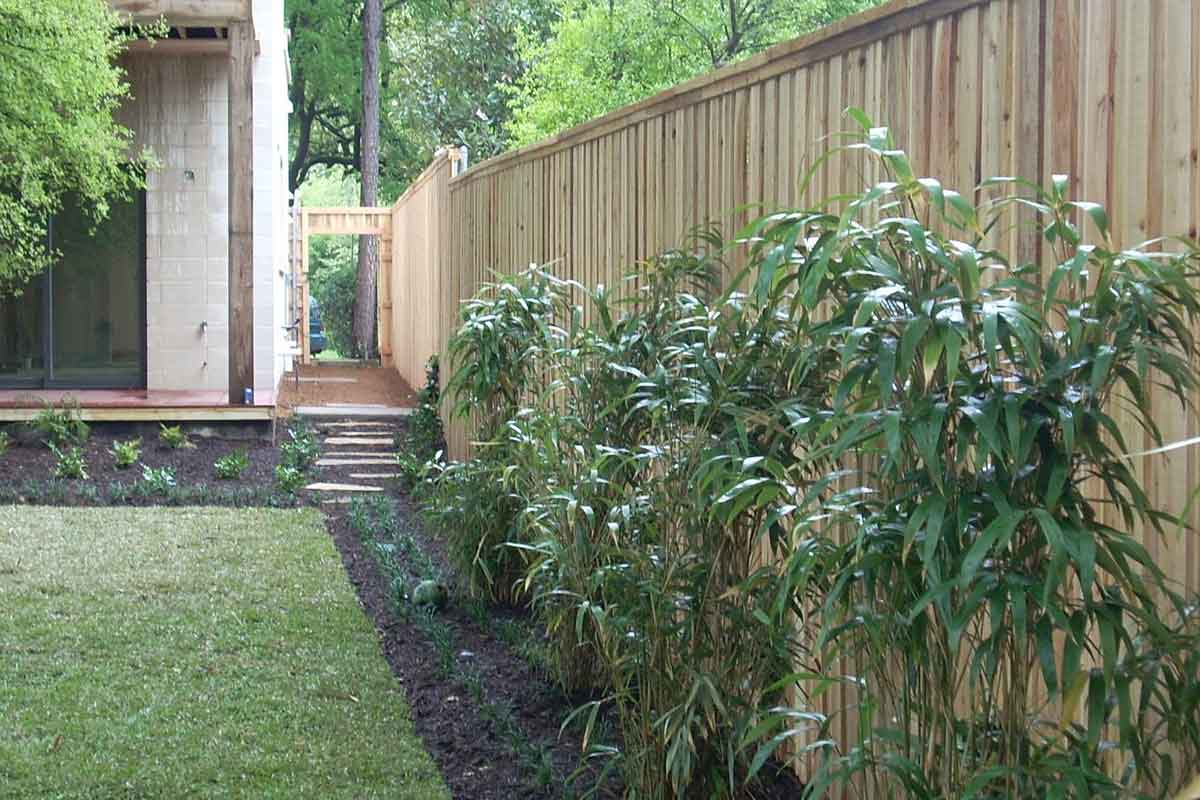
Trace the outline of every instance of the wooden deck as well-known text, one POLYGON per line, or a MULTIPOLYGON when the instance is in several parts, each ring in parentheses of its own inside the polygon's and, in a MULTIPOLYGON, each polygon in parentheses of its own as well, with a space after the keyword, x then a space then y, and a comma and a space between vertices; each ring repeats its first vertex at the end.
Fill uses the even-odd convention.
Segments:
POLYGON ((28 421, 48 405, 79 404, 81 418, 90 422, 251 422, 272 420, 275 415, 275 397, 255 398, 260 402, 253 406, 230 406, 225 392, 216 391, 74 390, 15 390, 0 390, 0 423, 28 421))

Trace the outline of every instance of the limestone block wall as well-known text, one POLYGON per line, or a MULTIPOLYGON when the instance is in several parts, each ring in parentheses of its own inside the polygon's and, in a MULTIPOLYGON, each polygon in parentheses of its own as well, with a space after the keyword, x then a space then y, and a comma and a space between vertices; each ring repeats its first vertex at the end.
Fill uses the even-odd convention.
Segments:
POLYGON ((147 214, 147 385, 150 390, 228 390, 228 66, 226 57, 171 57, 156 55, 127 55, 123 62, 131 89, 129 98, 120 113, 121 122, 134 131, 138 148, 149 148, 158 164, 147 176, 146 204, 147 214))

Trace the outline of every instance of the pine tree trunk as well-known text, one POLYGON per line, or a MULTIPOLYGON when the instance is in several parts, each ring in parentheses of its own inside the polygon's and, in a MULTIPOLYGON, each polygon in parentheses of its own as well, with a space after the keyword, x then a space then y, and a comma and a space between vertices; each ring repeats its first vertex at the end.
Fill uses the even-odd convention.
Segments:
MULTIPOLYGON (((377 206, 379 180, 380 82, 379 52, 381 36, 381 0, 364 0, 363 23, 363 112, 361 166, 362 185, 361 202, 363 206, 377 206)), ((379 260, 379 236, 360 236, 358 252, 357 287, 354 317, 354 337, 361 357, 372 358, 376 352, 376 295, 379 260)))

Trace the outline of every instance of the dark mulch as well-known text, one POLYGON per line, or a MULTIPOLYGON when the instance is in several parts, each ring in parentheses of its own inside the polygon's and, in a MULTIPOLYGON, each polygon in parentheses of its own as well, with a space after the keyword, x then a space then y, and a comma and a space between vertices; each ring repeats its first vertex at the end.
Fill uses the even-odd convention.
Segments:
MULTIPOLYGON (((270 490, 279 453, 269 438, 227 439, 190 435, 193 447, 172 449, 160 443, 154 428, 138 430, 117 426, 95 426, 88 438, 78 446, 83 450, 89 475, 89 480, 60 480, 53 477, 57 458, 44 442, 21 426, 9 426, 11 441, 8 451, 0 456, 0 493, 7 499, 19 499, 28 502, 52 501, 55 505, 90 505, 104 499, 113 483, 131 485, 142 479, 142 464, 154 468, 168 467, 174 470, 177 486, 188 488, 188 499, 204 503, 203 491, 210 488, 215 493, 230 493, 255 487, 270 490), (240 480, 223 480, 216 478, 213 467, 215 460, 239 450, 246 451, 249 467, 240 480), (117 469, 111 450, 114 442, 135 438, 140 431, 143 439, 141 461, 129 469, 117 469)), ((150 505, 163 503, 164 498, 121 496, 122 504, 150 505)), ((68 450, 72 445, 65 445, 59 449, 68 450)))
MULTIPOLYGON (((416 730, 441 768, 455 798, 550 798, 564 796, 563 785, 539 786, 535 783, 536 765, 522 763, 467 696, 465 687, 441 677, 435 651, 416 622, 396 615, 388 583, 374 557, 364 547, 343 514, 329 519, 329 527, 362 604, 380 632, 384 654, 404 686, 412 711, 416 730)), ((525 736, 537 748, 547 751, 560 781, 579 764, 580 743, 569 735, 559 739, 559 729, 570 707, 565 698, 526 662, 511 652, 504 643, 478 628, 465 612, 453 606, 441 612, 441 621, 450 625, 460 660, 469 662, 483 678, 487 700, 510 705, 525 736)))

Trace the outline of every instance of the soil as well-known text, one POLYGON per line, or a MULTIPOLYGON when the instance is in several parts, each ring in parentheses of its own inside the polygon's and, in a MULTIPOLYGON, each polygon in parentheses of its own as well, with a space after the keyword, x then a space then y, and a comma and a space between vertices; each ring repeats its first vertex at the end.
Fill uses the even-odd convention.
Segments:
POLYGON ((335 404, 378 405, 398 407, 416 407, 417 401, 416 394, 396 370, 352 362, 323 363, 318 361, 311 364, 299 366, 299 383, 294 372, 286 374, 280 384, 278 406, 282 412, 288 413, 297 406, 315 406, 335 404))
MULTIPOLYGON (((55 505, 95 504, 95 491, 105 489, 118 482, 129 485, 142 479, 142 464, 154 468, 168 467, 174 471, 177 486, 189 487, 198 492, 208 488, 226 490, 250 486, 270 487, 274 481, 274 471, 279 459, 277 450, 270 440, 261 438, 233 440, 189 435, 190 447, 172 449, 161 443, 154 428, 139 431, 126 427, 105 425, 94 427, 87 440, 77 446, 84 452, 89 480, 53 480, 59 491, 52 493, 55 505), (213 464, 216 460, 237 451, 245 451, 249 466, 240 480, 222 480, 215 477, 213 464), (140 463, 126 469, 117 469, 111 450, 115 442, 135 438, 140 434, 143 441, 140 463)), ((57 458, 41 439, 20 426, 9 426, 10 447, 0 458, 0 490, 10 497, 15 494, 30 502, 39 502, 38 487, 52 480, 57 458)), ((149 505, 157 502, 155 498, 129 497, 126 504, 149 505)), ((63 445, 60 450, 69 450, 72 445, 63 445)))

